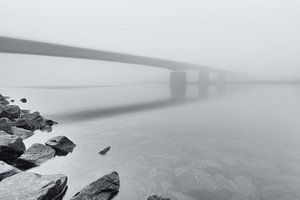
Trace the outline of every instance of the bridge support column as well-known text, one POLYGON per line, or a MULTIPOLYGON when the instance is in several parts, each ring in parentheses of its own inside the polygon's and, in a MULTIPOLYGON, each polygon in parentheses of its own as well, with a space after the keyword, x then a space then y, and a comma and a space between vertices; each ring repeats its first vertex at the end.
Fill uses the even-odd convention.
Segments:
POLYGON ((185 98, 186 94, 187 83, 187 79, 186 72, 184 71, 172 71, 170 75, 170 91, 171 97, 177 99, 181 99, 185 98))
POLYGON ((210 75, 209 71, 205 70, 199 70, 198 75, 198 96, 201 98, 206 97, 208 95, 209 89, 210 79, 210 75))
POLYGON ((227 78, 226 73, 220 72, 217 73, 216 84, 217 90, 221 93, 225 92, 226 90, 226 86, 227 78))

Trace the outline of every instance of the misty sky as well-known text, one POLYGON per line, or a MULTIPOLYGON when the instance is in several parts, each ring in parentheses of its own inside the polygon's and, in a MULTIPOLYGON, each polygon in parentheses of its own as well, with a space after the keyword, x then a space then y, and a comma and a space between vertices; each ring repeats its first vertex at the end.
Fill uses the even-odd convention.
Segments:
MULTIPOLYGON (((285 78, 290 77, 300 77, 300 12, 300 0, 162 0, 93 0, 53 0, 49 1, 33 0, 0 0, 0 35, 5 36, 68 44, 72 45, 148 56, 152 56, 206 65, 264 76, 285 78)), ((81 84, 86 82, 95 84, 125 78, 135 80, 161 80, 169 75, 166 71, 153 68, 101 62, 32 56, 9 55, 1 54, 1 73, 10 73, 18 71, 14 83, 9 76, 2 77, 1 84, 29 84, 40 82, 49 83, 55 78, 55 83, 64 83, 67 74, 71 71, 72 75, 68 75, 68 84, 81 84), (35 80, 26 79, 23 77, 33 75, 35 80)))

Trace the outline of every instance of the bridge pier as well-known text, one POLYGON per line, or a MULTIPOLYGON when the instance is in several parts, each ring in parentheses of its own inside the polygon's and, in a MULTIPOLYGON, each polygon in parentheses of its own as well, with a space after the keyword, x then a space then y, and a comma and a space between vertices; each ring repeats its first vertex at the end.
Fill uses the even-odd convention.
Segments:
POLYGON ((199 70, 198 75, 198 94, 199 98, 203 98, 207 96, 209 91, 210 77, 210 72, 206 70, 199 70))
POLYGON ((170 93, 172 98, 177 99, 181 99, 185 98, 186 94, 187 83, 187 79, 186 72, 184 71, 172 71, 170 75, 170 93))

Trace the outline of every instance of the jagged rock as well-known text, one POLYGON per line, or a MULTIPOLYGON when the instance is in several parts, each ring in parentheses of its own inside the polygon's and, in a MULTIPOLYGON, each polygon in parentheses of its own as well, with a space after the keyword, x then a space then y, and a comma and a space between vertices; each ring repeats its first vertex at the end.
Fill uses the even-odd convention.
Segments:
POLYGON ((24 173, 19 173, 15 175, 5 179, 0 183, 0 199, 7 200, 61 200, 66 190, 67 186, 67 177, 63 175, 42 175, 30 172, 22 172, 24 173))
POLYGON ((110 150, 110 147, 111 146, 107 147, 99 152, 99 154, 104 155, 110 150))
POLYGON ((17 167, 22 168, 29 168, 40 165, 42 163, 54 157, 55 155, 55 150, 48 146, 42 144, 36 143, 34 144, 26 150, 26 152, 19 157, 16 162, 17 167))
POLYGON ((120 184, 118 172, 113 172, 107 175, 106 175, 87 186, 79 192, 72 197, 71 200, 111 200, 119 191, 120 184))
POLYGON ((76 146, 72 141, 65 136, 57 136, 55 137, 50 139, 45 143, 46 145, 51 147, 55 150, 57 155, 65 155, 73 151, 74 147, 76 146))
POLYGON ((21 138, 16 136, 5 134, 1 135, 0 136, 0 159, 3 160, 13 159, 16 158, 24 152, 26 148, 21 138))
POLYGON ((28 138, 34 134, 33 131, 28 130, 12 126, 11 128, 12 134, 21 138, 24 139, 28 138))
POLYGON ((28 130, 34 131, 37 130, 47 131, 51 131, 51 127, 56 124, 58 123, 51 120, 45 119, 41 116, 39 112, 30 113, 28 112, 24 112, 22 109, 21 114, 21 118, 18 118, 13 124, 14 126, 28 130))
POLYGON ((21 172, 21 171, 14 167, 2 161, 0 161, 0 181, 2 181, 4 179, 16 174, 21 172))
POLYGON ((41 123, 43 121, 43 117, 41 116, 39 112, 36 112, 32 113, 25 113, 21 115, 21 118, 17 119, 14 123, 15 126, 21 128, 33 131, 36 130, 40 129, 41 123))
POLYGON ((26 103, 27 101, 27 99, 26 98, 22 98, 19 100, 23 103, 26 103))
POLYGON ((152 195, 154 196, 150 196, 146 199, 149 200, 172 200, 169 198, 164 198, 160 196, 156 195, 152 195))
POLYGON ((4 131, 8 133, 12 133, 11 126, 11 121, 9 119, 5 118, 1 118, 0 121, 0 131, 4 131))
POLYGON ((11 120, 12 120, 16 119, 20 117, 20 110, 19 106, 12 105, 8 105, 10 106, 7 106, 3 108, 1 113, 0 116, 1 117, 5 117, 11 120))
POLYGON ((11 135, 9 134, 8 133, 4 131, 0 131, 0 136, 3 135, 11 135))
POLYGON ((0 94, 0 105, 1 105, 5 106, 9 104, 9 102, 5 99, 8 99, 0 94))

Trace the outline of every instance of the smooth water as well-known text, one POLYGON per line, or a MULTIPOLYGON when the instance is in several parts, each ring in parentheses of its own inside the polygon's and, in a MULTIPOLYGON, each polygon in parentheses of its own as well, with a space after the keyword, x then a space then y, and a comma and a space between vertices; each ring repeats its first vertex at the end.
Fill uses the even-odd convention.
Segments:
POLYGON ((57 157, 29 171, 45 174, 61 173, 68 176, 68 189, 65 199, 69 198, 89 183, 112 171, 118 171, 121 179, 121 188, 116 200, 141 200, 152 194, 163 194, 173 199, 188 200, 296 200, 300 198, 300 86, 296 85, 277 85, 243 86, 219 89, 212 87, 209 91, 198 96, 197 87, 190 85, 186 102, 170 101, 168 85, 128 85, 112 87, 72 88, 2 88, 1 93, 16 98, 27 97, 29 101, 21 107, 40 111, 43 115, 60 122, 51 133, 37 132, 34 136, 24 141, 28 147, 35 142, 43 143, 49 138, 59 135, 65 135, 77 144, 74 152, 66 156, 57 157), (104 157, 97 153, 108 145, 112 148, 104 157))

